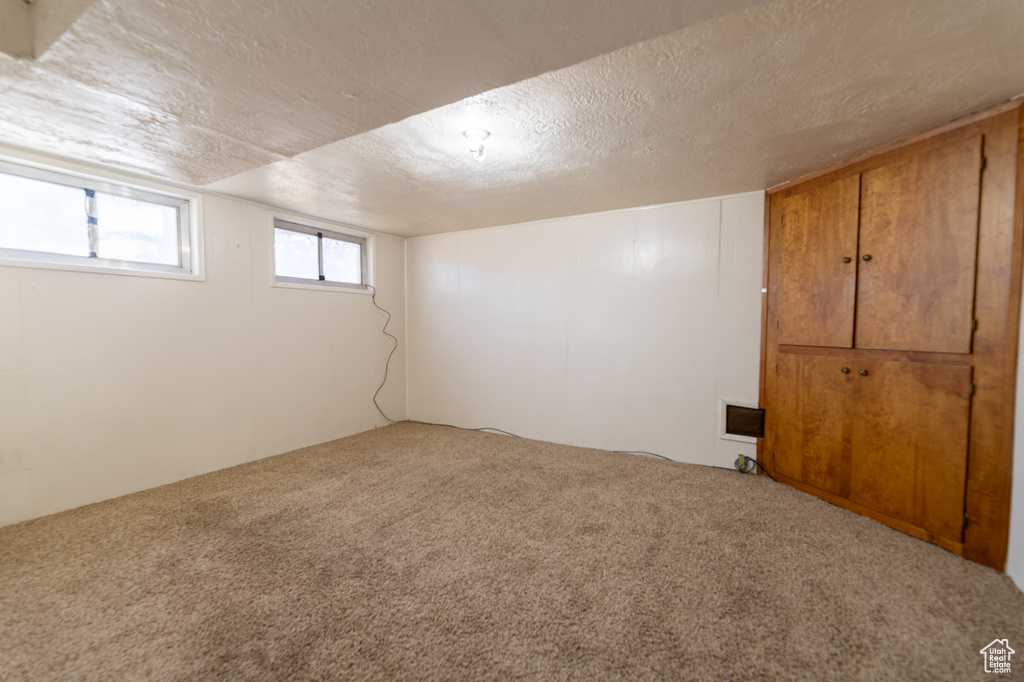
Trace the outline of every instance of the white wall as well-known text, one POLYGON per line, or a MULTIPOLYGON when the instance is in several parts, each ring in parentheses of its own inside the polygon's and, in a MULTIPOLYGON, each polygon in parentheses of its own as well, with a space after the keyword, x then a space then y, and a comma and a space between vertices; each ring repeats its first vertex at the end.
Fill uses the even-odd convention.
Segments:
POLYGON ((408 325, 408 394, 410 418, 469 427, 496 427, 536 439, 611 449, 652 451, 683 461, 731 467, 738 454, 754 455, 754 445, 718 439, 718 399, 724 397, 757 403, 764 197, 756 194, 541 221, 534 223, 418 238, 407 241, 408 325))
POLYGON ((1006 571, 1014 580, 1019 588, 1024 590, 1024 459, 1018 458, 1018 453, 1024 452, 1024 354, 1024 315, 1021 315, 1021 332, 1019 338, 1016 387, 1014 447, 1014 457, 1012 479, 1010 534, 1006 571))
MULTIPOLYGON (((209 195, 204 198, 206 281, 188 281, 0 266, 0 525, 72 508, 384 425, 372 402, 391 343, 380 332, 384 317, 373 308, 369 295, 349 292, 271 288, 271 209, 209 195)), ((404 341, 404 246, 400 238, 375 237, 377 300, 396 315, 389 330, 404 341)), ((380 403, 393 419, 405 418, 404 348, 398 348, 380 403)))

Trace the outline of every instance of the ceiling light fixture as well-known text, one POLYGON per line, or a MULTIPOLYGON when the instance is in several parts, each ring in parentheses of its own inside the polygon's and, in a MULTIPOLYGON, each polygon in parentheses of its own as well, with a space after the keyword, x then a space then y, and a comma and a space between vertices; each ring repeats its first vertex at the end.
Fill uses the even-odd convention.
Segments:
POLYGON ((463 134, 470 144, 469 150, 478 161, 483 159, 485 155, 485 151, 483 141, 490 136, 489 131, 478 128, 465 130, 463 134))

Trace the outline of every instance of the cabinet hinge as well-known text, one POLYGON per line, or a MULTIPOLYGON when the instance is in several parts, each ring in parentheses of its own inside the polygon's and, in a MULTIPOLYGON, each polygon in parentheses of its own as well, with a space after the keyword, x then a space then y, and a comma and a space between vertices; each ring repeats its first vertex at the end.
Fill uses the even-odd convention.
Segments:
POLYGON ((976 391, 977 385, 975 381, 972 381, 970 387, 970 395, 975 395, 976 391))
POLYGON ((977 331, 978 327, 978 320, 973 318, 972 323, 972 331, 977 331))
POLYGON ((962 526, 965 530, 968 526, 968 514, 964 512, 963 519, 963 524, 962 526))
POLYGON ((981 161, 981 169, 980 167, 981 173, 985 171, 987 167, 987 157, 983 155, 982 154, 981 161))

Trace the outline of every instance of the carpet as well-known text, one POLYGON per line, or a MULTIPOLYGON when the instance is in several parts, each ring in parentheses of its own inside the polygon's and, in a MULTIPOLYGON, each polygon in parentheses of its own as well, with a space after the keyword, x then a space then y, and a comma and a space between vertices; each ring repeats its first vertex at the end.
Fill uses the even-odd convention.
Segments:
POLYGON ((1006 576, 760 476, 458 429, 402 423, 139 493, 0 529, 0 681, 17 680, 955 680, 986 679, 980 649, 998 637, 1020 652, 1011 677, 1024 675, 1024 596, 1006 576))

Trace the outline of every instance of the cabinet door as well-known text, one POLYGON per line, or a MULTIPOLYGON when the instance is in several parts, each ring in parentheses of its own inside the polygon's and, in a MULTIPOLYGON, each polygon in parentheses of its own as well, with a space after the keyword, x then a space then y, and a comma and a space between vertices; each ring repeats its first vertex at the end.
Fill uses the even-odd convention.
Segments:
POLYGON ((962 539, 967 452, 971 367, 884 361, 858 361, 856 368, 858 407, 853 413, 853 448, 850 475, 850 500, 955 542, 962 539), (859 374, 860 370, 868 371, 866 377, 859 374))
POLYGON ((861 196, 860 256, 858 269, 856 347, 970 354, 978 228, 982 138, 978 136, 914 155, 863 174, 861 196))
POLYGON ((855 404, 853 372, 843 373, 842 368, 850 368, 850 362, 842 358, 781 353, 778 359, 774 408, 768 411, 767 444, 772 453, 776 472, 829 493, 845 496, 843 481, 849 479, 844 473, 844 464, 849 462, 851 436, 849 414, 855 404))
POLYGON ((851 348, 853 342, 858 213, 860 176, 852 176, 787 197, 782 203, 781 232, 777 246, 779 250, 778 309, 775 317, 779 321, 778 344, 851 348))

